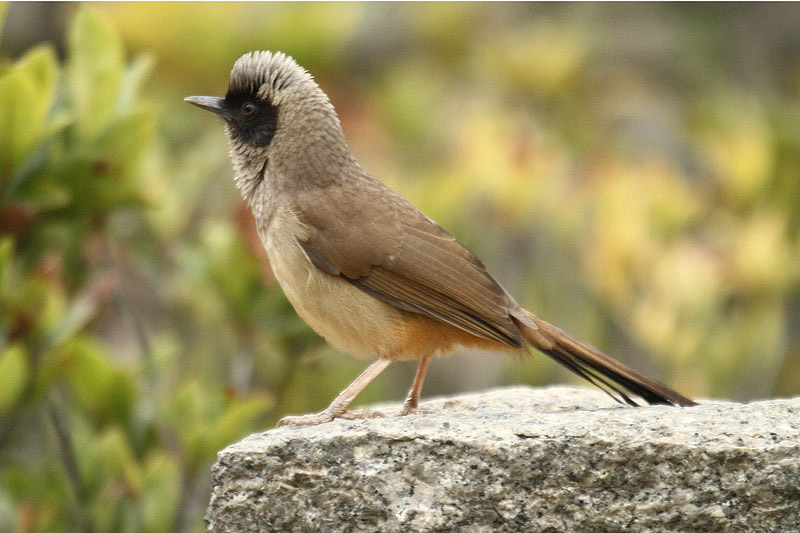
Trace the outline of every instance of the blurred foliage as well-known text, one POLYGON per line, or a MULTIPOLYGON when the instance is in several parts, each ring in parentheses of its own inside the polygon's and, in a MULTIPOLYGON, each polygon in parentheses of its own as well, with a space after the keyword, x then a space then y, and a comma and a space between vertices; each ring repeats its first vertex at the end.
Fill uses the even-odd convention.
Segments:
MULTIPOLYGON (((174 243, 181 235, 154 232, 147 214, 160 199, 150 191, 146 175, 154 163, 148 160, 156 136, 154 108, 143 103, 138 93, 153 64, 146 55, 127 62, 120 35, 106 19, 91 11, 79 11, 68 31, 67 63, 61 67, 51 46, 37 46, 0 71, 0 231, 0 321, 0 480, 0 530, 164 531, 182 527, 185 521, 197 522, 196 516, 182 516, 205 474, 217 450, 262 424, 273 397, 267 393, 238 394, 211 369, 199 369, 170 340, 181 336, 179 323, 154 328, 154 321, 183 313, 181 294, 160 295, 163 277, 188 251, 175 252, 174 243), (135 293, 154 292, 170 311, 145 318, 135 293), (117 330, 125 324, 110 309, 123 307, 140 338, 121 349, 117 330)), ((239 261, 236 275, 206 266, 225 307, 247 307, 241 286, 260 280, 256 266, 244 271, 239 261)))
MULTIPOLYGON (((0 64, 0 531, 200 531, 209 489, 209 468, 217 450, 252 431, 271 426, 280 415, 322 409, 364 364, 333 352, 299 320, 276 285, 249 214, 232 185, 220 122, 180 101, 189 94, 222 94, 234 59, 250 49, 283 49, 310 70, 335 103, 355 155, 370 172, 404 194, 475 250, 522 305, 692 396, 744 399, 800 393, 800 142, 800 9, 793 5, 745 6, 313 4, 246 5, 109 4, 0 4, 0 17, 6 16, 0 64)), ((544 383, 573 379, 542 356, 527 363, 467 354, 434 364, 424 394, 462 391, 504 383, 544 383)), ((364 392, 359 402, 401 399, 414 367, 400 364, 364 392)))

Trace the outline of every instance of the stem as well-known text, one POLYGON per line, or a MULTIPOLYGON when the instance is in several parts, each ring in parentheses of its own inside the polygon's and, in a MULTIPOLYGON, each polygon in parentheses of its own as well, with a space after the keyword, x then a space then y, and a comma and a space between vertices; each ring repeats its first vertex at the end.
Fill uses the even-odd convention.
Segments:
POLYGON ((73 509, 73 519, 75 523, 75 529, 87 533, 93 533, 94 529, 88 518, 88 495, 84 484, 81 478, 77 462, 75 457, 71 434, 61 414, 52 401, 48 404, 48 413, 56 435, 58 444, 60 457, 66 472, 68 481, 73 493, 76 504, 73 509))

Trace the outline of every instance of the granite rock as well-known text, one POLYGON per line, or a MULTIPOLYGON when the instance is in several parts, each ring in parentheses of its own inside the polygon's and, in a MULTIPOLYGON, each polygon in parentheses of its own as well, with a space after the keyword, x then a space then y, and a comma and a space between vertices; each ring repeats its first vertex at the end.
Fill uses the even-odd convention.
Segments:
POLYGON ((800 398, 740 403, 705 401, 693 408, 618 406, 601 392, 587 389, 558 387, 544 389, 508 388, 423 402, 424 413, 401 418, 383 418, 358 421, 340 420, 313 427, 286 427, 255 434, 221 451, 213 470, 213 493, 206 517, 209 532, 322 531, 329 532, 506 531, 800 531, 800 398))

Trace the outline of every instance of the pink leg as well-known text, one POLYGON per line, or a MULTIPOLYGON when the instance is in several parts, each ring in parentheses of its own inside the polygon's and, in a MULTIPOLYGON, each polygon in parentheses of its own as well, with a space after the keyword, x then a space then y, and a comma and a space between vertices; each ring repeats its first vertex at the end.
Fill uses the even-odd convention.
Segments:
MULTIPOLYGON (((374 362, 357 378, 343 391, 339 394, 327 408, 319 413, 296 416, 288 416, 279 420, 278 426, 285 425, 315 425, 331 421, 336 418, 345 417, 348 406, 367 385, 384 370, 388 367, 391 361, 387 359, 379 359, 374 362)), ((362 415, 350 416, 346 416, 349 418, 375 416, 375 413, 360 412, 362 415)))
POLYGON ((411 387, 399 416, 404 416, 414 412, 418 407, 420 395, 422 388, 425 376, 432 359, 430 355, 423 358, 419 364, 411 387))

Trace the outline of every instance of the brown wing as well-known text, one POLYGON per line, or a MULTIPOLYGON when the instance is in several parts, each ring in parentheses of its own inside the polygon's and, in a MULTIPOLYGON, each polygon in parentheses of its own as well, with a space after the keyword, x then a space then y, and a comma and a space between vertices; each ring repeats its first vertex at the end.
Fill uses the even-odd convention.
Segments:
POLYGON ((421 314, 460 328, 481 337, 519 348, 525 345, 525 340, 510 315, 517 317, 521 314, 519 306, 485 269, 483 263, 446 231, 397 194, 370 177, 351 184, 334 187, 317 196, 304 194, 305 204, 298 206, 304 223, 309 226, 309 237, 301 243, 309 258, 318 268, 333 275, 339 275, 357 287, 381 300, 401 309, 421 314))

